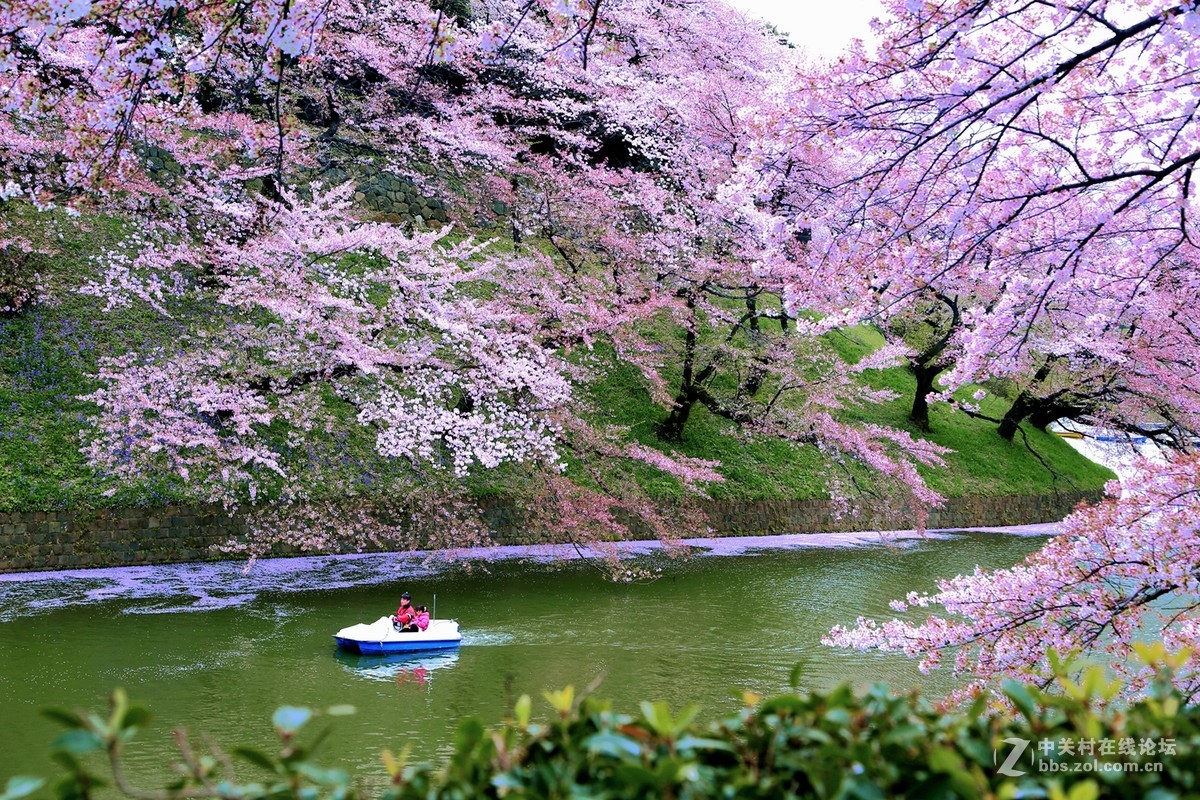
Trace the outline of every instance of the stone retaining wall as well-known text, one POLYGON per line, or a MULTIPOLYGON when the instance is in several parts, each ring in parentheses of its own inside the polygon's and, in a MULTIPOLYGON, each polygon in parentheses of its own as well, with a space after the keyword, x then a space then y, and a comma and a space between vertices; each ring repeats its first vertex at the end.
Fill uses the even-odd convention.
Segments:
MULTIPOLYGON (((869 509, 856 516, 837 517, 831 504, 826 499, 808 500, 710 501, 704 507, 716 535, 747 535, 911 529, 914 525, 912 513, 904 509, 869 509)), ((944 507, 930 512, 927 527, 947 529, 1031 524, 1058 521, 1082 501, 1098 501, 1103 495, 1102 491, 1090 492, 1064 492, 1054 495, 987 497, 980 496, 949 498, 944 507)))
MULTIPOLYGON (((227 515, 219 506, 105 510, 81 512, 28 512, 0 515, 0 573, 27 571, 217 560, 226 557, 212 548, 245 532, 244 520, 227 515)), ((888 509, 865 516, 836 518, 831 504, 822 500, 766 500, 762 501, 707 501, 703 506, 712 526, 712 535, 750 535, 831 532, 870 529, 890 530, 912 528, 912 516, 902 510, 888 509)), ((1100 492, 1038 496, 950 498, 945 507, 930 514, 930 528, 952 528, 1029 524, 1059 520, 1081 501, 1098 499, 1100 492)), ((496 539, 506 543, 523 542, 521 531, 513 529, 514 514, 497 507, 489 510, 489 518, 497 522, 496 539)))

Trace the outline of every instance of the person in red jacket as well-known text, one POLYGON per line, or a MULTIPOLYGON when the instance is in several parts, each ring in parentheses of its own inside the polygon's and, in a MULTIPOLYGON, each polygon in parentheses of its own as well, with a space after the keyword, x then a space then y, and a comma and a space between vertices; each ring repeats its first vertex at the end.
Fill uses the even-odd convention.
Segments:
POLYGON ((430 616, 425 606, 417 606, 415 616, 412 622, 397 629, 401 632, 422 632, 426 630, 430 623, 430 616))
POLYGON ((411 605, 409 593, 406 592, 401 595, 400 605, 392 619, 394 626, 397 630, 403 630, 415 621, 417 614, 415 610, 411 605))

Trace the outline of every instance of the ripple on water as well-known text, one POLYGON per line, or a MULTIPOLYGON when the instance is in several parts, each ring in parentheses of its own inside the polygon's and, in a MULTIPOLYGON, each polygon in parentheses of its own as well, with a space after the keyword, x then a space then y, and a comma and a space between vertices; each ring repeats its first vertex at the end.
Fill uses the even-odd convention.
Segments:
MULTIPOLYGON (((902 655, 833 651, 818 641, 830 627, 863 616, 891 615, 887 602, 944 575, 1014 563, 1038 543, 978 534, 944 542, 908 539, 920 546, 890 551, 875 537, 838 538, 848 549, 821 551, 799 536, 778 540, 792 545, 769 552, 769 539, 716 541, 713 553, 665 565, 663 579, 630 585, 607 583, 582 563, 545 568, 491 565, 469 571, 419 557, 378 555, 263 561, 245 576, 239 564, 204 564, 0 577, 0 614, 25 617, 0 628, 0 707, 11 722, 9 737, 0 736, 0 774, 23 772, 44 755, 57 731, 36 712, 42 704, 100 708, 112 686, 122 685, 157 713, 160 724, 139 742, 135 777, 159 781, 162 766, 172 761, 170 729, 185 723, 223 743, 271 744, 271 713, 280 704, 355 705, 359 714, 338 720, 328 759, 381 772, 377 752, 413 744, 414 759, 436 758, 453 747, 455 725, 467 715, 494 722, 507 716, 513 696, 530 695, 540 716, 550 713, 541 693, 573 684, 578 691, 605 675, 597 695, 634 714, 641 700, 665 700, 675 709, 699 702, 708 720, 740 708, 744 689, 767 695, 786 689, 793 665, 804 662, 801 685, 820 690, 847 679, 860 684, 882 678, 901 688, 921 684, 939 694, 952 686, 948 677, 929 684, 902 655), (440 590, 439 612, 461 621, 464 638, 461 655, 424 654, 413 661, 351 660, 335 653, 331 632, 390 609, 401 584, 423 599, 440 590), (46 613, 76 603, 91 608, 46 613), (208 608, 211 614, 169 614, 208 608), (744 552, 744 560, 718 557, 744 552)), ((647 564, 665 557, 651 547, 647 564)))
MULTIPOLYGON (((342 589, 443 575, 462 564, 422 552, 401 554, 360 554, 264 559, 247 571, 243 562, 224 562, 0 574, 0 621, 74 606, 126 600, 125 613, 155 614, 213 610, 250 604, 262 594, 342 589)), ((953 538, 955 531, 898 531, 690 539, 685 542, 700 558, 750 555, 781 550, 893 547, 910 548, 932 539, 953 538)), ((550 546, 504 546, 456 551, 455 556, 470 562, 575 560, 598 555, 585 548, 579 550, 550 546)), ((631 558, 662 554, 663 548, 658 542, 626 542, 619 546, 631 558)), ((978 529, 1034 536, 1056 533, 1054 525, 978 529)))
POLYGON ((512 631, 492 630, 484 628, 475 628, 468 632, 463 632, 462 644, 473 646, 503 646, 517 642, 522 638, 512 631))
POLYGON ((193 597, 192 602, 188 603, 162 603, 154 605, 135 606, 124 609, 124 613, 133 614, 171 614, 183 612, 197 612, 208 611, 244 605, 251 602, 257 598, 257 594, 246 593, 226 596, 198 595, 193 597))

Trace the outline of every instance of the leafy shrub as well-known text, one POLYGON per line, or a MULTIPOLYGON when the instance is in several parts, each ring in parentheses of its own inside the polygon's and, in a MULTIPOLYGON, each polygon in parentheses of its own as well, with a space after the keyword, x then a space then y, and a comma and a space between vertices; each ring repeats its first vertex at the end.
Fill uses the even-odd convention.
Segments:
MULTIPOLYGON (((553 711, 549 722, 534 722, 528 695, 515 702, 510 720, 494 731, 470 718, 457 729, 454 753, 446 766, 410 765, 386 750, 382 758, 391 781, 378 794, 382 800, 495 797, 684 798, 1050 798, 1054 800, 1089 800, 1100 797, 1171 799, 1200 794, 1200 713, 1161 679, 1147 698, 1120 709, 1107 705, 1118 689, 1094 667, 1077 680, 1059 676, 1059 693, 1011 682, 1004 688, 1012 712, 989 713, 982 699, 967 709, 945 714, 916 694, 896 696, 880 684, 858 696, 845 685, 826 693, 789 694, 765 700, 748 694, 743 712, 710 726, 695 725, 693 707, 673 715, 664 703, 642 703, 639 715, 620 714, 595 697, 577 698, 571 688, 545 694, 553 711), (1017 758, 1008 758, 1020 741, 1027 743, 1017 758)), ((55 743, 56 756, 68 771, 52 788, 59 800, 84 800, 102 780, 90 770, 88 752, 107 752, 115 787, 124 794, 147 800, 176 797, 277 798, 352 800, 368 792, 344 771, 317 766, 312 757, 328 730, 310 738, 300 730, 316 717, 350 712, 345 706, 326 711, 283 707, 273 717, 282 748, 275 754, 239 747, 229 754, 256 769, 260 779, 238 783, 226 753, 201 752, 181 733, 179 778, 159 794, 127 786, 119 771, 123 748, 150 716, 117 691, 107 720, 80 712, 47 712, 69 728, 55 743)), ((0 800, 12 800, 44 792, 41 779, 13 778, 0 800)))

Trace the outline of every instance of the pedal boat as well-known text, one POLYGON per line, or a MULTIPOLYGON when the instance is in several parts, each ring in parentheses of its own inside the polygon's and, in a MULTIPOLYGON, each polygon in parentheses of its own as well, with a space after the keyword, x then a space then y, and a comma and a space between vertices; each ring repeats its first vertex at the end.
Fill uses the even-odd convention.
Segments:
POLYGON ((377 655, 432 650, 444 650, 459 647, 462 638, 457 621, 445 619, 432 620, 426 631, 403 633, 395 630, 390 617, 384 616, 372 623, 362 623, 347 627, 333 634, 338 646, 348 651, 369 655, 377 655))

